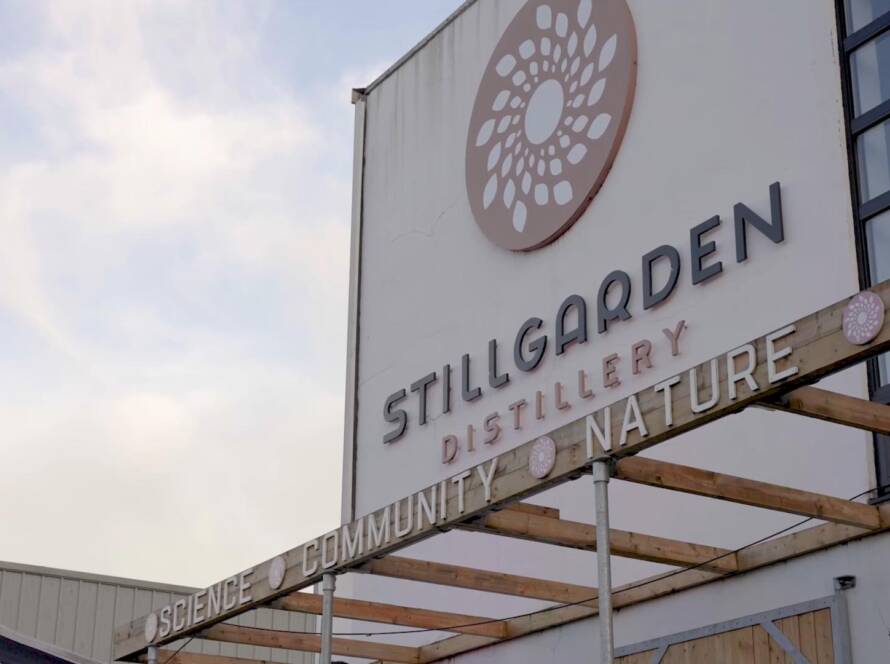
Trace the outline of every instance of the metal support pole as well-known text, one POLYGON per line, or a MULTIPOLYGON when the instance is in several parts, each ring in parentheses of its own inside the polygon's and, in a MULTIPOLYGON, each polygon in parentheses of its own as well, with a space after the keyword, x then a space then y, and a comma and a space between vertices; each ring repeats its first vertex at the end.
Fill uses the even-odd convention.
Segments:
POLYGON ((832 612, 832 627, 836 664, 846 664, 853 661, 847 598, 847 591, 856 587, 856 576, 847 575, 834 578, 835 598, 835 606, 832 612))
POLYGON ((609 459, 598 459, 593 462, 592 471, 595 493, 598 582, 598 600, 600 635, 600 657, 599 664, 614 664, 614 654, 611 577, 609 526, 608 484, 611 470, 609 459))
POLYGON ((158 664, 158 646, 149 645, 147 651, 147 664, 158 664))
POLYGON ((323 597, 321 631, 321 642, 319 664, 331 664, 332 660, 333 605, 334 599, 334 593, 336 585, 336 578, 334 574, 327 573, 322 576, 322 591, 323 597))

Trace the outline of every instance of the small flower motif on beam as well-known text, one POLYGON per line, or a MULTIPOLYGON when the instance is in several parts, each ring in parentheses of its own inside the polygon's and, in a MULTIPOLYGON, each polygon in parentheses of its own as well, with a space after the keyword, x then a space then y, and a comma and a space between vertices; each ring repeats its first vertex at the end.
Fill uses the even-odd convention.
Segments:
POLYGON ((885 314, 885 308, 882 299, 877 295, 868 291, 862 291, 853 297, 844 309, 842 325, 844 336, 851 343, 855 345, 864 345, 875 339, 882 328, 885 314))
POLYGON ((145 639, 147 643, 152 643, 157 636, 158 630, 158 619, 156 613, 151 613, 146 618, 144 630, 145 639))
POLYGON ((532 476, 538 479, 542 479, 548 476, 552 471, 555 465, 556 459, 556 446, 553 440, 546 436, 542 436, 533 445, 529 458, 529 471, 532 476))
POLYGON ((278 556, 271 561, 268 572, 268 584, 271 589, 276 590, 282 586, 286 570, 286 562, 282 556, 278 556))

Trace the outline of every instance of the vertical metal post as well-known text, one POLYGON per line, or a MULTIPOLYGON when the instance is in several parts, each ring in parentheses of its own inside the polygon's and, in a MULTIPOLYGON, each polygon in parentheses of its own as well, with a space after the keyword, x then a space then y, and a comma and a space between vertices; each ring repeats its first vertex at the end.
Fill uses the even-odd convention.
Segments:
POLYGON ((321 642, 319 664, 331 664, 332 660, 333 605, 334 599, 334 593, 336 585, 336 578, 334 574, 327 573, 322 576, 322 590, 323 598, 321 632, 321 642))
POLYGON ((600 657, 599 664, 614 664, 614 651, 611 576, 609 530, 608 484, 610 476, 610 459, 598 459, 593 462, 592 470, 595 493, 597 554, 598 578, 598 602, 600 634, 600 657))
POLYGON ((856 576, 847 575, 834 578, 835 602, 832 611, 832 633, 835 653, 835 663, 840 664, 847 664, 853 662, 849 617, 846 591, 856 587, 856 576))
POLYGON ((147 651, 147 664, 158 664, 158 646, 149 645, 147 651))

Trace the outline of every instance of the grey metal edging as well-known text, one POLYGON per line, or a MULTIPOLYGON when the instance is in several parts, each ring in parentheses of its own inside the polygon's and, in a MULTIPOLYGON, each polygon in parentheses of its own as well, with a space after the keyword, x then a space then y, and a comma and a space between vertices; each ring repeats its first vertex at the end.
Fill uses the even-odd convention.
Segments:
POLYGON ((364 88, 364 94, 369 93, 381 84, 417 53, 421 50, 440 33, 453 22, 467 9, 478 0, 466 0, 432 31, 379 76, 364 88))
POLYGON ((355 90, 354 95, 355 118, 354 123, 353 168, 350 253, 347 342, 347 350, 344 421, 343 479, 341 490, 341 523, 348 523, 356 519, 356 480, 358 405, 358 387, 360 332, 363 199, 364 186, 365 137, 367 106, 365 93, 355 90))
POLYGON ((832 622, 832 636, 836 662, 845 664, 853 661, 848 608, 844 585, 839 583, 839 579, 835 579, 835 602, 832 608, 831 618, 832 622))
POLYGON ((0 561, 0 572, 6 571, 39 576, 84 581, 100 584, 104 584, 136 589, 170 593, 182 595, 188 595, 196 592, 200 588, 160 582, 155 582, 138 579, 128 578, 41 566, 4 561, 0 561))
POLYGON ((65 649, 53 644, 42 641, 32 637, 21 634, 0 624, 0 637, 19 644, 31 649, 46 653, 54 658, 68 662, 72 664, 100 664, 99 660, 93 659, 65 649))
POLYGON ((650 664, 661 664, 669 646, 669 644, 664 644, 658 648, 658 649, 653 655, 650 664))
POLYGON ((655 649, 651 664, 660 664, 668 648, 672 645, 756 625, 762 625, 767 631, 795 660, 799 664, 808 664, 806 660, 784 635, 772 625, 772 621, 827 608, 831 611, 832 630, 835 664, 851 664, 849 645, 849 628, 846 615, 846 601, 841 590, 832 595, 739 618, 620 647, 615 649, 615 657, 623 657, 655 649), (785 640, 776 637, 774 630, 785 640))

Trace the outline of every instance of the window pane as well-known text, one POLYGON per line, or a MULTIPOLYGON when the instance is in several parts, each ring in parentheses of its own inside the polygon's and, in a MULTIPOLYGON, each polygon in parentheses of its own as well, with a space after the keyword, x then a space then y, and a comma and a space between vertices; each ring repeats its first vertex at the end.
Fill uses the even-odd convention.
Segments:
MULTIPOLYGON (((871 281, 874 285, 890 278, 890 209, 867 222, 866 227, 866 237, 871 281)), ((878 357, 878 363, 881 385, 890 383, 890 354, 884 354, 878 357)))
POLYGON ((890 97, 890 32, 866 43, 853 53, 850 60, 853 91, 854 115, 857 116, 873 108, 890 97))
POLYGON ((846 11, 847 33, 850 34, 864 27, 884 13, 890 10, 890 0, 846 0, 846 11))
POLYGON ((882 434, 876 434, 876 479, 879 490, 877 495, 881 497, 890 493, 890 437, 882 434))
POLYGON ((885 192, 890 190, 890 119, 861 134, 857 139, 857 156, 859 171, 860 190, 861 202, 865 202, 885 192))

